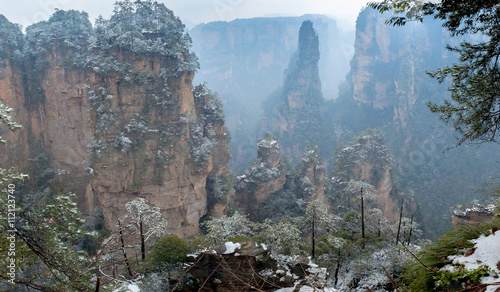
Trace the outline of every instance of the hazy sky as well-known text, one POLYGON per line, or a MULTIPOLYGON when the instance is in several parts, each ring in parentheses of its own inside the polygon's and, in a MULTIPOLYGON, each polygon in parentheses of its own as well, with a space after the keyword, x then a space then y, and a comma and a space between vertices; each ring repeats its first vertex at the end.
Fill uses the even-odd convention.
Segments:
MULTIPOLYGON (((246 18, 270 15, 299 15, 311 13, 331 15, 338 19, 347 20, 352 26, 360 10, 368 0, 158 0, 167 6, 189 26, 197 23, 221 20, 229 21, 238 18, 246 18)), ((53 13, 55 8, 84 10, 89 13, 91 22, 100 15, 107 18, 112 14, 114 0, 0 0, 4 4, 0 6, 0 14, 4 15, 12 22, 21 24, 25 27, 35 22, 47 19, 53 13)))

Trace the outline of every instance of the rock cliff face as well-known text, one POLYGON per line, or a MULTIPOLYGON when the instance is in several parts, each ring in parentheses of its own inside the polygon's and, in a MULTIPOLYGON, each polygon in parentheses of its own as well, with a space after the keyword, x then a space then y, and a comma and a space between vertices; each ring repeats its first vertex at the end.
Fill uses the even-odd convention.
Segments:
POLYGON ((257 158, 247 169, 243 175, 239 176, 235 188, 235 207, 248 215, 251 220, 258 221, 269 219, 278 221, 285 217, 296 216, 302 214, 307 201, 318 201, 325 204, 329 203, 325 193, 325 183, 326 169, 322 159, 318 155, 316 147, 308 147, 303 154, 301 160, 294 169, 287 161, 281 161, 278 141, 273 136, 268 134, 266 138, 261 140, 257 144, 257 158))
POLYGON ((442 215, 449 212, 449 208, 456 204, 468 204, 471 199, 471 188, 479 188, 489 179, 484 174, 495 167, 486 159, 478 159, 478 157, 498 157, 492 145, 483 145, 479 148, 471 147, 461 147, 448 151, 444 151, 457 145, 453 130, 438 119, 438 115, 431 113, 427 105, 428 102, 442 104, 444 99, 449 97, 446 82, 440 84, 427 75, 426 71, 434 71, 443 66, 449 66, 458 61, 455 55, 446 49, 446 44, 455 45, 465 39, 458 37, 450 38, 439 22, 433 19, 426 19, 421 23, 410 23, 402 27, 393 27, 384 25, 386 16, 370 9, 365 9, 359 14, 356 27, 355 53, 351 63, 351 71, 347 78, 347 85, 337 102, 329 111, 334 111, 340 122, 336 125, 344 139, 352 139, 352 133, 357 133, 367 128, 381 128, 393 158, 392 172, 406 194, 413 193, 421 214, 423 228, 429 236, 434 237, 451 227, 448 220, 442 220, 442 215), (475 186, 471 187, 471 182, 475 182, 475 186))
POLYGON ((319 145, 321 150, 326 150, 325 144, 333 145, 330 135, 326 134, 328 130, 322 114, 322 107, 324 103, 319 76, 318 62, 320 57, 318 36, 312 22, 307 20, 303 22, 299 32, 298 50, 290 61, 289 67, 285 75, 283 86, 275 94, 270 96, 268 102, 268 108, 266 108, 261 131, 268 131, 273 133, 279 141, 284 153, 296 161, 300 159, 304 148, 308 141, 313 145, 319 145))
POLYGON ((422 92, 419 87, 414 85, 424 83, 426 64, 432 64, 436 68, 453 60, 453 56, 448 54, 445 47, 449 38, 443 34, 439 23, 430 21, 424 24, 416 23, 411 23, 403 29, 396 29, 388 27, 385 23, 385 18, 376 11, 370 9, 366 9, 359 14, 356 28, 355 53, 351 66, 351 73, 347 79, 352 83, 354 100, 368 105, 377 110, 389 108, 394 110, 394 118, 404 129, 408 122, 406 114, 413 108, 422 92), (375 70, 379 68, 384 68, 384 70, 375 70))
MULTIPOLYGON (((30 119, 24 106, 24 90, 21 69, 18 63, 16 63, 14 53, 23 43, 23 35, 20 28, 16 25, 11 23, 2 15, 0 15, 0 98, 5 105, 14 109, 12 115, 16 117, 16 123, 24 124, 30 119)), ((2 128, 2 137, 9 142, 8 146, 16 151, 2 151, 2 155, 0 155, 0 163, 8 168, 11 167, 19 167, 26 168, 27 163, 25 158, 29 156, 29 152, 25 142, 27 139, 27 133, 21 130, 13 132, 2 128)), ((5 146, 0 146, 5 150, 5 146)))
MULTIPOLYGON (((81 205, 89 212, 100 206, 107 225, 113 228, 124 211, 124 204, 136 197, 144 197, 152 204, 159 207, 173 232, 183 237, 198 234, 198 219, 210 211, 216 216, 224 212, 229 191, 214 199, 210 189, 207 195, 207 181, 216 180, 228 175, 227 163, 230 157, 228 146, 228 133, 224 127, 224 119, 220 100, 203 85, 191 86, 197 63, 189 51, 190 41, 180 20, 161 4, 154 3, 154 14, 143 18, 140 5, 128 11, 119 6, 110 20, 99 19, 94 29, 85 14, 73 11, 57 11, 49 21, 36 24, 27 28, 25 42, 2 57, 3 66, 0 81, 0 96, 3 103, 16 109, 12 116, 25 127, 13 137, 7 137, 11 142, 2 151, 8 154, 2 163, 14 165, 31 174, 33 179, 41 176, 37 172, 50 172, 52 178, 49 182, 52 192, 71 191, 79 195, 81 205), (48 165, 43 169, 32 169, 38 157, 48 157, 48 165), (136 26, 127 26, 125 20, 132 21, 136 26)), ((11 25, 3 22, 2 27, 11 25)))

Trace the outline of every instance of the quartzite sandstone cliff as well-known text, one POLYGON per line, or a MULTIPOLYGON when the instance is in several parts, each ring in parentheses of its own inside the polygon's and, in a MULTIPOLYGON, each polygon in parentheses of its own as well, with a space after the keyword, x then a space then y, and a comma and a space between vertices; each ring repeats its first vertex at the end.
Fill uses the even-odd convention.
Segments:
POLYGON ((72 191, 78 194, 81 205, 88 213, 101 206, 106 225, 112 228, 117 224, 117 217, 123 214, 125 204, 138 196, 148 199, 150 203, 161 208, 163 216, 168 220, 171 231, 181 236, 192 236, 199 232, 198 219, 209 212, 219 217, 224 211, 229 188, 212 200, 206 189, 207 181, 228 176, 227 163, 229 159, 228 134, 225 128, 220 100, 203 85, 192 86, 193 75, 197 65, 196 58, 189 52, 190 40, 181 22, 168 9, 155 3, 154 14, 144 18, 140 15, 138 5, 133 12, 119 8, 109 20, 99 19, 93 28, 85 13, 73 11, 58 11, 47 21, 28 27, 24 37, 18 27, 4 19, 0 21, 1 54, 0 59, 0 101, 16 110, 11 115, 25 127, 14 133, 3 133, 10 143, 0 149, 4 154, 0 159, 1 165, 14 166, 31 175, 31 184, 35 189, 47 182, 52 192, 72 191), (42 158, 49 162, 40 169, 42 158), (134 25, 123 25, 128 18, 134 25))
POLYGON ((282 149, 282 153, 288 156, 294 161, 299 161, 307 143, 318 145, 322 155, 328 152, 333 144, 332 138, 328 133, 329 129, 322 112, 324 102, 319 75, 319 67, 318 62, 320 58, 319 43, 320 41, 311 21, 307 20, 302 23, 299 33, 297 51, 292 57, 284 79, 283 86, 268 98, 264 107, 264 117, 261 124, 260 131, 273 133, 279 142, 282 149))

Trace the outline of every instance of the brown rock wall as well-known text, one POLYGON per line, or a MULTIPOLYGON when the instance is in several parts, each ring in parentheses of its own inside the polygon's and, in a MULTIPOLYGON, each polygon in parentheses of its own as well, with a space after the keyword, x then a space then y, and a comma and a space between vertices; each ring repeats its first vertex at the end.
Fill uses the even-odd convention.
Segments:
MULTIPOLYGON (((186 73, 172 77, 165 81, 159 76, 160 69, 169 67, 155 56, 149 57, 139 56, 120 51, 114 53, 115 59, 129 62, 138 73, 128 81, 113 73, 99 75, 90 68, 76 68, 64 66, 70 54, 62 49, 55 49, 45 57, 50 66, 42 73, 27 72, 27 78, 35 78, 29 74, 36 74, 45 99, 28 108, 24 106, 27 98, 20 75, 8 63, 4 69, 5 77, 0 79, 0 93, 2 102, 16 109, 13 115, 16 121, 25 125, 22 130, 4 135, 9 141, 7 156, 0 157, 2 165, 14 164, 21 160, 20 170, 29 171, 29 159, 41 153, 48 154, 51 166, 55 171, 55 179, 52 183, 54 192, 76 192, 79 196, 79 201, 86 212, 91 212, 97 207, 101 207, 107 226, 113 229, 117 224, 117 218, 124 214, 124 205, 137 197, 144 197, 152 204, 159 207, 172 232, 182 237, 192 236, 199 233, 198 220, 208 212, 206 184, 208 176, 228 174, 227 162, 230 156, 227 144, 227 133, 222 119, 206 111, 207 105, 214 97, 209 93, 202 99, 195 101, 192 86, 193 73, 186 73), (210 144, 204 157, 195 162, 193 157, 201 143, 209 140, 210 144), (197 126, 202 129, 197 143, 192 139, 197 126), (139 74, 147 75, 151 80, 139 85, 139 74), (153 93, 168 104, 164 106, 152 100, 153 93), (127 146, 116 144, 120 135, 124 136, 127 146), (129 129, 134 122, 145 129, 139 130, 129 129), (103 97, 91 98, 92 93, 99 95, 102 89, 106 91, 103 97), (105 123, 103 115, 111 116, 112 120, 105 123)), ((213 208, 216 215, 222 216, 226 205, 221 204, 213 208)))

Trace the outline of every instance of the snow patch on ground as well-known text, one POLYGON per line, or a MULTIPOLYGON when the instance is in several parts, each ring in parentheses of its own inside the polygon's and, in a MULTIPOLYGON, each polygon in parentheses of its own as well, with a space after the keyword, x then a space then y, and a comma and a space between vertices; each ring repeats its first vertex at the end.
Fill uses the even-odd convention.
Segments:
POLYGON ((126 291, 131 292, 139 292, 141 291, 137 283, 131 283, 133 284, 128 284, 127 288, 128 290, 126 291))
MULTIPOLYGON (((476 249, 473 254, 467 257, 464 255, 449 256, 448 258, 455 264, 463 264, 467 270, 477 269, 481 265, 486 265, 500 275, 500 271, 497 265, 500 261, 500 230, 495 233, 488 236, 481 235, 480 237, 470 241, 476 244, 474 247, 476 249)), ((481 283, 492 283, 500 281, 494 278, 492 274, 491 276, 481 278, 481 283)), ((487 292, 494 292, 500 286, 494 285, 487 287, 487 292)), ((449 266, 444 267, 449 269, 449 266)))
MULTIPOLYGON (((302 292, 316 292, 320 291, 329 292, 339 292, 339 290, 332 288, 326 288, 326 287, 322 289, 317 288, 313 288, 309 286, 302 286, 299 291, 302 292)), ((274 291, 277 292, 293 292, 295 288, 293 287, 289 287, 291 288, 284 288, 274 291)))
POLYGON ((234 253, 237 248, 241 248, 241 244, 239 243, 226 242, 225 244, 226 250, 224 253, 225 254, 230 254, 234 253))

